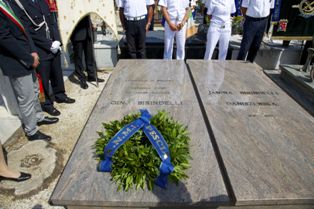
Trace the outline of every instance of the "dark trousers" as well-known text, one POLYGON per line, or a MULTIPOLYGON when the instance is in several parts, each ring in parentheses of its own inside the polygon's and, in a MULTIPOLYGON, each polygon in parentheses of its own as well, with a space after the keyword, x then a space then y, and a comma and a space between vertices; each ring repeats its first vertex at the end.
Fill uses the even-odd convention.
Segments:
POLYGON ((63 76, 61 65, 61 58, 59 54, 52 59, 48 60, 41 60, 40 63, 39 67, 37 68, 37 72, 40 75, 43 87, 45 97, 45 101, 42 105, 47 106, 53 105, 53 100, 50 96, 49 91, 49 80, 51 85, 54 96, 59 98, 63 98, 65 95, 65 89, 64 85, 63 76))
POLYGON ((146 31, 145 26, 146 28, 146 18, 137 21, 133 21, 125 20, 126 26, 126 36, 128 52, 130 58, 135 59, 141 59, 145 58, 145 45, 146 31))
POLYGON ((74 41, 72 42, 74 54, 74 56, 75 72, 79 79, 82 80, 86 80, 86 76, 83 72, 84 67, 83 64, 83 51, 84 53, 84 57, 86 66, 87 76, 91 78, 95 78, 94 62, 93 53, 93 48, 92 44, 93 44, 91 39, 87 38, 87 39, 80 41, 74 41))
POLYGON ((243 36, 239 52, 237 59, 240 60, 245 60, 247 54, 247 60, 251 62, 254 62, 256 56, 261 44, 266 26, 267 25, 268 17, 262 18, 254 18, 247 16, 246 17, 243 27, 243 36))

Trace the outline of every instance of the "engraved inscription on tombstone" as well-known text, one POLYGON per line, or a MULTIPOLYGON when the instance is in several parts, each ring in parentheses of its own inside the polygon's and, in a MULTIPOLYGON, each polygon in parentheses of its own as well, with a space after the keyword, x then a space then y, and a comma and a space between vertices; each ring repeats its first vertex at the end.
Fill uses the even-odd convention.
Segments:
POLYGON ((53 204, 64 205, 76 208, 87 205, 97 207, 109 208, 114 206, 119 208, 136 207, 144 208, 166 206, 175 206, 179 208, 183 206, 188 206, 196 208, 230 204, 229 198, 223 180, 198 103, 185 63, 181 61, 145 60, 120 60, 113 72, 94 109, 83 131, 51 198, 53 204), (174 119, 187 126, 190 133, 190 152, 193 159, 190 162, 191 168, 187 170, 188 179, 178 184, 169 183, 166 190, 155 186, 153 191, 132 189, 127 192, 117 190, 117 185, 112 181, 109 173, 96 172, 97 163, 94 154, 93 146, 98 137, 96 131, 102 130, 102 123, 121 119, 124 115, 137 112, 142 108, 147 108, 152 114, 156 114, 158 110, 166 110, 174 119))
POLYGON ((257 65, 236 61, 228 61, 224 62, 214 61, 209 62, 196 60, 189 60, 188 65, 200 96, 201 104, 204 108, 213 136, 212 140, 218 147, 232 187, 236 198, 236 205, 298 205, 294 208, 312 208, 314 203, 314 177, 313 173, 314 167, 314 118, 309 114, 269 79, 257 65))

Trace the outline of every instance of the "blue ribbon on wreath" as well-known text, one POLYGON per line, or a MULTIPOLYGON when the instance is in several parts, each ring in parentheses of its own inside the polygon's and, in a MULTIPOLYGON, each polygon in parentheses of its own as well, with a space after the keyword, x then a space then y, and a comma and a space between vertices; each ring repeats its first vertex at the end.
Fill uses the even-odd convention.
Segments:
POLYGON ((172 164, 169 150, 167 142, 165 141, 163 137, 160 133, 156 128, 156 127, 150 124, 150 120, 152 116, 150 114, 147 109, 140 109, 141 117, 137 119, 123 127, 107 144, 104 149, 104 159, 99 163, 98 170, 104 172, 111 172, 112 168, 111 169, 112 163, 112 158, 115 152, 129 139, 140 129, 142 129, 144 133, 148 138, 151 143, 158 154, 162 162, 159 167, 160 173, 156 180, 155 179, 155 184, 162 188, 166 189, 168 175, 169 175, 173 172, 174 168, 172 164))

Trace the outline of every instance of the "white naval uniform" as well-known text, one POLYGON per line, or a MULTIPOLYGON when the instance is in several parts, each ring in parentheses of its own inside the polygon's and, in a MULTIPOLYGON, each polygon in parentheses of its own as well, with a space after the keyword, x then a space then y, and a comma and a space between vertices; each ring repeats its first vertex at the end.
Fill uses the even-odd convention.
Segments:
POLYGON ((152 5, 154 4, 154 0, 116 0, 116 2, 119 8, 124 8, 124 14, 126 18, 133 17, 139 17, 147 14, 147 7, 148 5, 152 5))
POLYGON ((217 43, 219 40, 219 53, 218 60, 225 60, 227 55, 228 47, 231 34, 231 19, 230 15, 236 11, 234 0, 207 0, 207 7, 208 9, 207 14, 212 16, 209 29, 208 28, 207 39, 206 50, 204 58, 206 60, 211 60, 212 56, 217 43))
MULTIPOLYGON (((184 60, 185 56, 185 52, 186 30, 186 24, 184 25, 180 31, 172 31, 169 26, 167 22, 165 22, 164 49, 164 53, 163 58, 168 60, 172 59, 173 48, 174 40, 174 36, 176 39, 176 45, 177 49, 176 54, 176 59, 179 60, 184 60)), ((171 22, 177 25, 177 24, 181 23, 186 13, 186 10, 189 6, 189 0, 159 0, 159 6, 167 7, 167 11, 169 15, 171 22)), ((193 0, 191 2, 191 6, 195 5, 195 1, 193 0)))

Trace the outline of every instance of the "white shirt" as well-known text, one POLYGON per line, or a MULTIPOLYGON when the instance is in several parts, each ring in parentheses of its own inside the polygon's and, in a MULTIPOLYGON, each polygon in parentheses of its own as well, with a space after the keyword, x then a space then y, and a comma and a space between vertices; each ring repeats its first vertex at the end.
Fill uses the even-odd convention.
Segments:
POLYGON ((260 18, 267 17, 270 13, 270 9, 275 7, 274 6, 275 0, 243 0, 241 6, 247 8, 247 10, 246 15, 252 17, 256 18, 260 18))
POLYGON ((117 2, 118 7, 123 8, 124 8, 124 15, 127 17, 137 17, 142 16, 147 14, 147 5, 152 5, 154 4, 154 0, 117 0, 118 4, 117 2))
POLYGON ((229 24, 230 26, 231 22, 231 18, 230 16, 231 14, 236 12, 236 9, 234 0, 209 0, 207 3, 207 7, 208 9, 207 14, 212 16, 210 23, 211 25, 222 26, 229 24))
MULTIPOLYGON (((184 17, 186 13, 186 10, 189 6, 189 0, 159 0, 159 1, 158 5, 161 6, 166 7, 171 20, 174 21, 174 20, 181 21, 184 17)), ((195 0, 191 0, 191 6, 192 6, 196 5, 195 0)))

